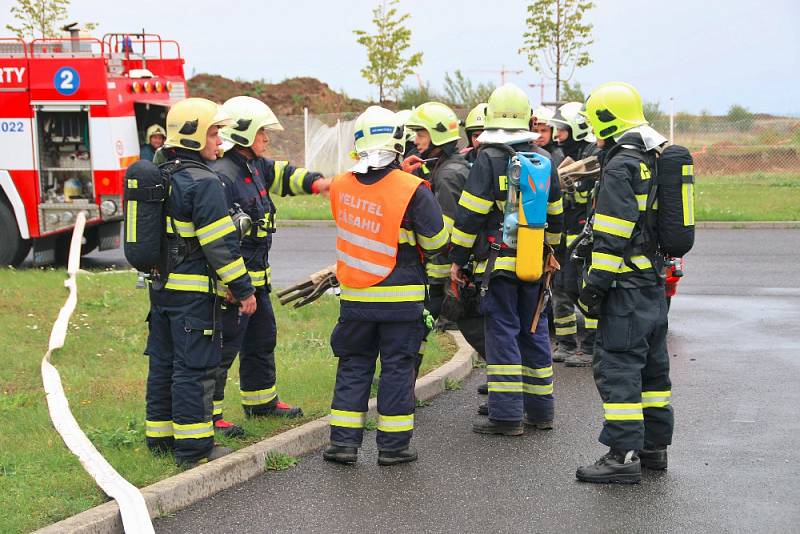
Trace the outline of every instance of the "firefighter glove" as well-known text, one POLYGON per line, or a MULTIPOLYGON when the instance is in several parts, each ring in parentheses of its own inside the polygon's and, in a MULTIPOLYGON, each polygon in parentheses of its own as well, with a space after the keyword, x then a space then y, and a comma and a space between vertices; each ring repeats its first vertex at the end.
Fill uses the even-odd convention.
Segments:
POLYGON ((579 306, 586 317, 594 319, 599 318, 601 305, 606 292, 591 284, 588 284, 581 290, 578 301, 579 306))

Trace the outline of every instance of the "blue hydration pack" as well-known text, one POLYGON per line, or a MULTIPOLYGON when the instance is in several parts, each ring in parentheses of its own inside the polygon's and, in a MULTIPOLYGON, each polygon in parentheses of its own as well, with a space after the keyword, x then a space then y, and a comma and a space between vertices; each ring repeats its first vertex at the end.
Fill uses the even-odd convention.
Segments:
POLYGON ((545 228, 546 224, 551 170, 551 163, 548 157, 532 152, 519 152, 510 158, 507 172, 508 182, 508 196, 504 207, 503 241, 509 248, 517 248, 517 236, 521 218, 520 211, 522 212, 522 226, 529 228, 545 228))

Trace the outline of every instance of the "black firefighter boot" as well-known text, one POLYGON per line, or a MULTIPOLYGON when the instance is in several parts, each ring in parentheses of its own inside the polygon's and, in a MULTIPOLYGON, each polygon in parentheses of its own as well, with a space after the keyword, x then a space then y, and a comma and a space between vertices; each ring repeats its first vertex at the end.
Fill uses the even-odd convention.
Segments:
POLYGON ((591 465, 579 467, 576 472, 576 477, 579 481, 595 483, 607 483, 638 484, 641 480, 641 463, 635 451, 617 451, 610 449, 608 453, 602 456, 598 461, 591 465))
POLYGON ((246 417, 257 417, 274 416, 290 418, 298 418, 303 416, 303 412, 301 408, 287 404, 277 399, 274 399, 262 407, 255 410, 248 406, 243 406, 246 417))
POLYGON ((490 419, 481 419, 474 422, 472 429, 474 433, 489 434, 494 434, 508 436, 519 436, 524 434, 524 429, 521 421, 497 421, 490 419))
POLYGON ((346 464, 354 464, 357 460, 358 450, 356 447, 335 445, 329 445, 323 452, 323 458, 325 461, 346 464))
POLYGON ((176 460, 177 466, 185 470, 193 468, 198 466, 220 458, 235 451, 231 448, 220 446, 215 443, 213 447, 207 456, 193 460, 176 460))
POLYGON ((224 419, 225 418, 220 418, 214 421, 214 430, 220 432, 224 436, 228 438, 241 438, 245 436, 246 432, 242 427, 224 419))
POLYGON ((642 468, 654 470, 663 470, 667 469, 668 463, 667 450, 667 446, 652 446, 646 444, 644 449, 641 449, 638 454, 642 468))
POLYGON ((415 462, 418 458, 418 452, 411 446, 399 451, 379 451, 378 456, 378 465, 383 466, 390 466, 404 463, 415 462))

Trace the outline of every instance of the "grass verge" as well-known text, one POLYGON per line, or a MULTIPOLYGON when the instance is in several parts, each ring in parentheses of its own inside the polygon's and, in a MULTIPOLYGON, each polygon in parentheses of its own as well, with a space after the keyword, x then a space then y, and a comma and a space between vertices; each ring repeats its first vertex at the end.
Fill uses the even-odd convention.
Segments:
MULTIPOLYGON (((107 500, 52 427, 41 383, 40 362, 46 348, 51 326, 67 294, 63 286, 65 272, 53 269, 16 271, 4 269, 0 271, 0 314, 4 321, 0 336, 0 416, 6 424, 0 438, 0 532, 27 532, 82 511, 107 500)), ((146 336, 147 293, 135 288, 135 272, 78 275, 79 303, 70 325, 65 347, 54 355, 53 362, 58 369, 73 413, 81 426, 106 459, 133 484, 141 487, 178 473, 170 458, 152 457, 144 444, 144 395, 148 361, 142 354, 146 336)), ((220 440, 236 449, 328 413, 334 383, 336 359, 331 355, 327 339, 338 315, 338 304, 335 298, 325 298, 297 311, 275 305, 278 332, 277 365, 280 397, 305 409, 306 418, 290 422, 278 420, 243 420, 238 389, 238 362, 233 365, 226 391, 225 416, 242 424, 249 434, 245 441, 220 440)), ((455 349, 449 338, 435 335, 428 347, 423 373, 451 357, 455 349)), ((287 458, 271 458, 273 469, 289 467, 287 458)))
POLYGON ((697 176, 695 209, 697 221, 800 221, 800 174, 792 173, 754 173, 725 176, 697 176))
POLYGON ((279 225, 281 220, 332 220, 329 199, 319 195, 304 195, 293 197, 272 197, 277 209, 277 220, 279 225))
MULTIPOLYGON (((698 176, 696 190, 696 221, 795 221, 800 220, 800 173, 748 173, 744 174, 717 176, 698 176)), ((291 220, 332 220, 328 199, 318 196, 275 198, 278 208, 278 219, 291 220)))

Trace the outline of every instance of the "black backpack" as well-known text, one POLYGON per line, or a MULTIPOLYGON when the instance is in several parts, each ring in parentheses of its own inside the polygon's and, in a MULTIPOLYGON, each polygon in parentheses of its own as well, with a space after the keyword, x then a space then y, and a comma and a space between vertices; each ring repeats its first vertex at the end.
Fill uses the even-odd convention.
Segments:
POLYGON ((125 217, 124 232, 124 253, 127 260, 138 271, 148 274, 154 274, 164 269, 163 251, 166 219, 165 209, 169 180, 169 176, 151 161, 139 159, 127 169, 125 176, 123 199, 125 217))
POLYGON ((648 165, 653 173, 646 203, 643 247, 646 252, 657 252, 670 257, 682 257, 693 248, 695 236, 694 201, 694 176, 693 159, 688 149, 680 145, 672 145, 646 152, 639 146, 622 144, 612 148, 606 158, 606 163, 617 153, 622 152, 635 157, 648 165))
POLYGON ((693 158, 686 147, 678 145, 668 145, 661 153, 656 162, 656 181, 651 187, 651 191, 648 197, 648 213, 656 212, 658 248, 666 255, 673 257, 682 257, 692 249, 695 238, 694 198, 694 173, 693 158), (657 210, 654 204, 657 200, 657 210))
POLYGON ((146 160, 138 160, 127 169, 125 176, 123 199, 125 217, 124 232, 124 253, 127 260, 134 268, 154 278, 165 278, 169 271, 166 220, 167 219, 169 186, 172 174, 184 168, 195 167, 210 171, 208 167, 192 161, 170 161, 157 166, 153 162, 146 160))

